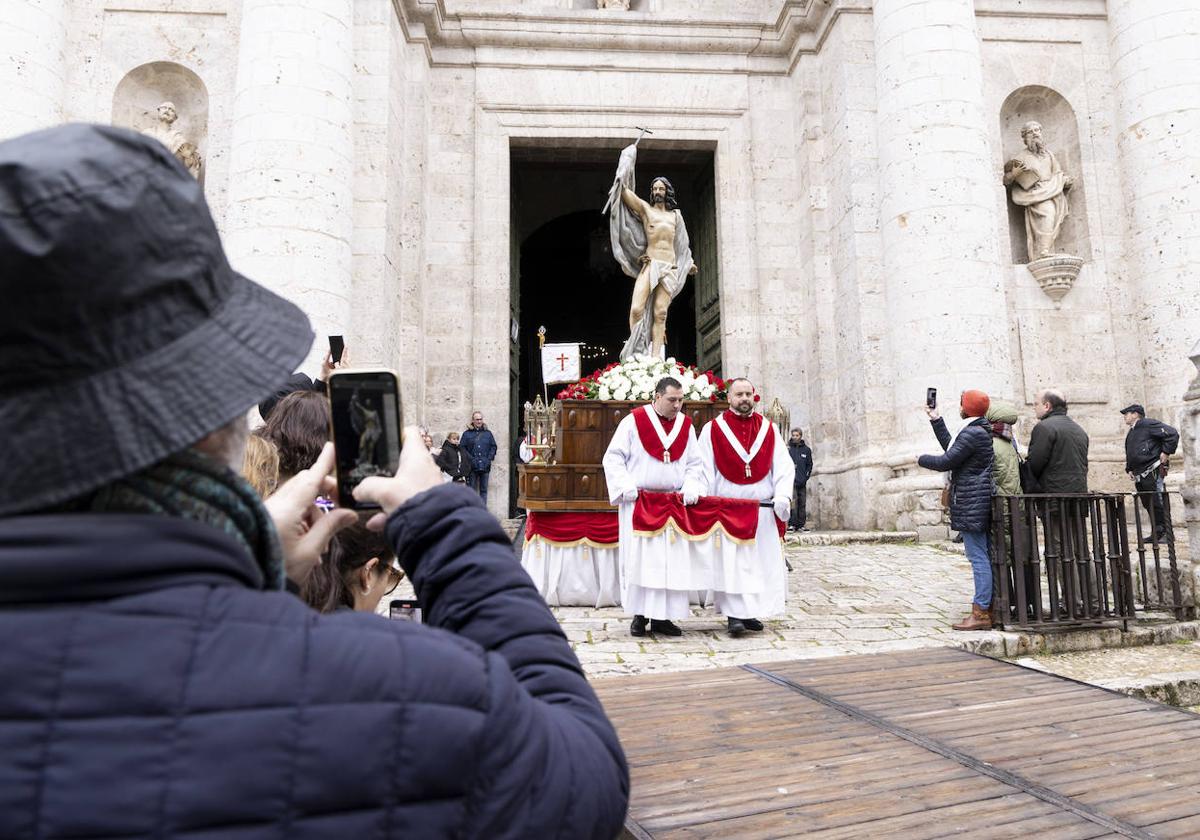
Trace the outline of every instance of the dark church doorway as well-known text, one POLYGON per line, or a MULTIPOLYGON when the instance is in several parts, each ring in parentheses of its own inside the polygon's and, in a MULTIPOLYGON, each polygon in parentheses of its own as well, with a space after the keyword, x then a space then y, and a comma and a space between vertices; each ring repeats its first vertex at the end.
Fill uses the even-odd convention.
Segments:
MULTIPOLYGON (((582 376, 617 360, 619 352, 629 333, 628 314, 633 284, 612 257, 607 216, 601 214, 621 150, 627 141, 596 141, 573 145, 560 139, 551 147, 540 141, 514 141, 511 149, 510 260, 511 414, 514 440, 523 419, 522 405, 543 391, 537 329, 545 326, 548 342, 580 342, 582 376)), ((668 148, 646 140, 639 147, 636 192, 647 199, 652 178, 665 175, 673 184, 699 270, 672 303, 667 319, 667 354, 682 362, 721 371, 719 287, 713 147, 668 148)), ((562 386, 549 386, 551 401, 562 386)))

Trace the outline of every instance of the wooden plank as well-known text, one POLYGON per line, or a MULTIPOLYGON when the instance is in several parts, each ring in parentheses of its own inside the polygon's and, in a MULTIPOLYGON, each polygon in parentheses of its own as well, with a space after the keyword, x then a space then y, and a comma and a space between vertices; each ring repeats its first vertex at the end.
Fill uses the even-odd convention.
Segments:
POLYGON ((1200 768, 1193 763, 1200 743, 1200 718, 1047 675, 957 651, 931 650, 765 665, 760 672, 734 669, 597 681, 596 687, 622 737, 632 771, 631 836, 768 838, 793 836, 824 838, 877 837, 934 838, 962 834, 1091 840, 1110 837, 1195 836, 1200 817, 1200 768), (1166 832, 1144 830, 1147 825, 1167 826, 1166 832))

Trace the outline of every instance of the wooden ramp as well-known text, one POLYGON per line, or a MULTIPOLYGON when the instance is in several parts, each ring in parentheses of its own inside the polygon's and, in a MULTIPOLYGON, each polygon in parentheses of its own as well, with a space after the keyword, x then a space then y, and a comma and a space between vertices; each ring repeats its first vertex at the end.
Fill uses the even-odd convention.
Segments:
POLYGON ((594 684, 620 734, 631 766, 633 786, 626 836, 637 838, 935 838, 971 834, 981 838, 1200 838, 1200 716, 954 649, 928 650, 602 680, 594 684))

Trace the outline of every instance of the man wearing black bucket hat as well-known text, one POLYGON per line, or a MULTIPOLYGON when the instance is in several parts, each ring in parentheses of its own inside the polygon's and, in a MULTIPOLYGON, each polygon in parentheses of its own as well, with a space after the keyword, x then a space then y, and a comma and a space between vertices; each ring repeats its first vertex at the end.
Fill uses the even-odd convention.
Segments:
POLYGON ((628 794, 628 771, 615 735, 557 624, 524 572, 513 562, 507 537, 469 490, 445 484, 415 433, 409 436, 396 477, 369 479, 356 493, 375 502, 431 627, 349 612, 320 617, 285 591, 285 576, 302 580, 333 533, 356 518, 346 510, 322 515, 312 502, 331 489, 332 448, 263 504, 228 465, 240 462, 248 410, 284 382, 309 350, 313 333, 299 309, 230 269, 199 185, 159 142, 122 129, 74 124, 0 142, 0 432, 5 446, 0 491, 0 837, 612 837, 620 830, 628 794))

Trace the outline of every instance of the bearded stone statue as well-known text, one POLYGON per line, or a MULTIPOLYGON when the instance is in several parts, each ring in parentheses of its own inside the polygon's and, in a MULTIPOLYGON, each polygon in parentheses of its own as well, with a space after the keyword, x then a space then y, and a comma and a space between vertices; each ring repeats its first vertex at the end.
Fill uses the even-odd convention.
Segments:
POLYGON ((177 111, 172 102, 166 101, 157 106, 157 124, 143 131, 144 134, 151 136, 163 143, 185 167, 193 177, 199 179, 202 162, 201 156, 195 144, 187 140, 182 133, 174 129, 173 125, 177 119, 177 111))
POLYGON ((1058 161, 1043 142, 1041 124, 1031 120, 1022 127, 1021 134, 1025 149, 1004 165, 1003 184, 1010 187, 1012 202, 1024 208, 1029 260, 1034 261, 1056 254, 1056 242, 1069 211, 1067 195, 1073 184, 1073 179, 1063 171, 1058 161))

